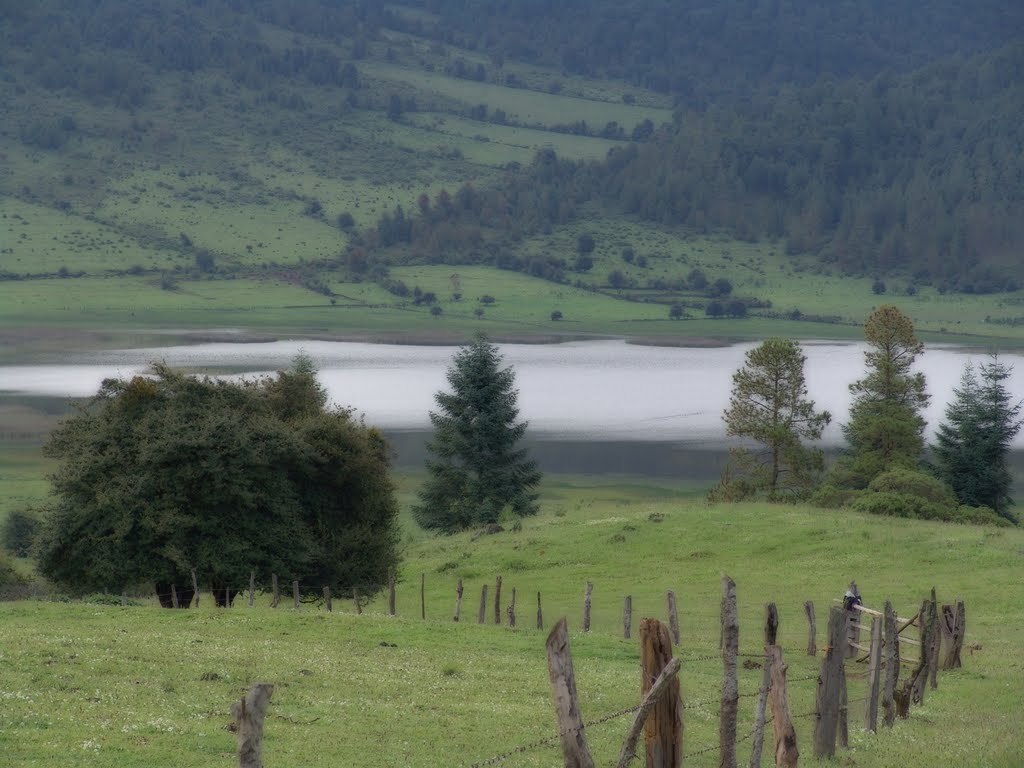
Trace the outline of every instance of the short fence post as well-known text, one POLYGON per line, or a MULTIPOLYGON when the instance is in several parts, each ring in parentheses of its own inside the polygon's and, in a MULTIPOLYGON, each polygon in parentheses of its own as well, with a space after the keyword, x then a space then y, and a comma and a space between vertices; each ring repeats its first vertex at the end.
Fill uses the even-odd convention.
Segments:
POLYGON ((546 643, 549 672, 564 759, 564 768, 594 768, 594 762, 589 752, 582 718, 579 707, 566 623, 564 617, 555 626, 549 635, 546 643))
POLYGON ((679 646, 681 640, 675 591, 669 590, 666 595, 667 599, 668 612, 669 616, 669 625, 674 643, 679 646))
POLYGON ((961 664, 960 656, 963 642, 965 625, 965 609, 963 601, 958 600, 954 605, 942 605, 939 614, 939 631, 940 637, 939 666, 944 670, 959 668, 961 664))
POLYGON ((300 598, 299 583, 296 579, 292 582, 293 594, 294 609, 299 609, 300 605, 300 598))
POLYGON ((481 594, 479 611, 478 622, 480 624, 484 624, 485 620, 487 604, 487 595, 488 585, 484 584, 482 587, 481 594))
POLYGON ((537 594, 537 630, 543 630, 543 618, 541 602, 541 594, 539 591, 537 594))
POLYGON ((249 591, 248 606, 253 609, 254 605, 255 583, 255 572, 253 569, 250 574, 249 587, 249 591))
POLYGON ((814 734, 814 753, 816 757, 833 757, 835 752, 843 685, 843 669, 846 640, 846 610, 835 605, 830 612, 827 643, 819 677, 816 698, 817 719, 814 734))
POLYGON ((272 597, 271 608, 275 608, 278 607, 280 600, 279 581, 276 573, 272 573, 271 577, 272 583, 272 597))
POLYGON ((199 604, 200 592, 195 570, 192 568, 191 573, 192 581, 194 593, 195 607, 198 608, 199 604))
MULTIPOLYGON (((917 620, 919 631, 920 652, 918 665, 905 685, 905 689, 908 693, 910 702, 924 704, 930 654, 931 632, 935 623, 932 619, 932 614, 930 608, 930 601, 926 599, 922 604, 917 620)), ((909 701, 907 707, 909 712, 909 701)))
POLYGON ((813 601, 806 601, 804 605, 805 613, 808 620, 809 630, 807 654, 811 656, 816 656, 817 652, 816 641, 816 625, 815 610, 813 601))
MULTIPOLYGON (((679 684, 677 676, 681 665, 679 658, 672 658, 643 696, 642 701, 624 742, 616 768, 628 768, 629 763, 636 758, 636 745, 641 731, 644 730, 652 709, 673 695, 678 703, 679 717, 679 742, 681 751, 682 720, 681 713, 682 705, 678 695, 679 684)), ((644 675, 644 683, 641 688, 643 693, 647 680, 644 675)))
POLYGON ((388 597, 388 613, 392 616, 396 615, 396 602, 395 579, 394 568, 388 568, 389 599, 388 597))
POLYGON ((459 622, 461 611, 461 606, 464 588, 462 579, 460 576, 457 581, 457 597, 454 618, 454 622, 459 622))
MULTIPOLYGON (((662 697, 655 703, 645 725, 646 763, 652 768, 678 768, 682 762, 682 746, 683 724, 679 682, 677 678, 670 682, 662 697)), ((669 628, 656 619, 642 619, 640 626, 640 638, 642 675, 641 694, 642 698, 647 694, 662 671, 668 668, 673 658, 672 641, 669 628)))
POLYGON ((768 652, 771 647, 776 645, 776 641, 779 622, 777 608, 773 602, 768 602, 765 607, 765 656, 761 688, 759 689, 755 708, 755 717, 754 730, 752 739, 751 768, 759 768, 761 764, 765 720, 768 696, 771 683, 771 666, 768 652))
POLYGON ((878 617, 873 617, 871 624, 871 633, 868 675, 868 695, 865 713, 865 730, 873 733, 877 731, 878 706, 878 698, 880 683, 880 672, 882 652, 882 623, 878 617))
POLYGON ((516 624, 516 588, 512 587, 512 596, 511 601, 507 609, 508 621, 509 628, 515 628, 516 624))
POLYGON ((587 581, 586 585, 584 601, 583 622, 583 632, 589 632, 590 628, 591 606, 591 599, 593 586, 592 582, 587 581))
POLYGON ((127 597, 126 592, 122 592, 121 597, 121 606, 123 607, 127 606, 127 597))
POLYGON ((627 595, 624 600, 623 617, 624 639, 630 639, 631 635, 632 603, 632 599, 631 595, 627 595))
POLYGON ((495 625, 501 625, 501 596, 502 578, 500 575, 496 577, 496 584, 494 600, 494 621, 495 625))
POLYGON ((325 602, 326 612, 332 612, 332 607, 331 590, 326 584, 323 588, 323 595, 325 602))
POLYGON ((357 616, 362 614, 362 609, 360 597, 357 587, 353 587, 353 599, 356 612, 357 616))
POLYGON ((425 573, 421 573, 421 619, 424 620, 426 619, 425 610, 425 573))
MULTIPOLYGON (((858 651, 856 645, 860 643, 860 619, 859 612, 852 607, 846 610, 847 629, 846 638, 846 647, 845 652, 846 658, 856 658, 858 651)), ((851 581, 848 588, 848 594, 851 593, 858 599, 861 597, 856 582, 851 581)))
POLYGON ((171 595, 172 607, 177 610, 180 607, 177 593, 175 585, 173 583, 170 585, 171 591, 171 595))
POLYGON ((929 649, 929 678, 930 688, 934 690, 937 689, 937 674, 939 663, 939 653, 941 640, 940 623, 940 618, 936 594, 936 590, 933 586, 931 590, 931 597, 929 611, 929 621, 932 625, 929 649))
POLYGON ((240 768, 262 768, 262 745, 263 729, 266 711, 274 689, 274 685, 263 683, 256 683, 245 696, 231 706, 231 712, 235 719, 237 733, 240 768))
POLYGON ((894 698, 899 677, 900 669, 899 636, 896 629, 896 614, 890 601, 886 601, 884 609, 884 646, 886 674, 882 698, 884 714, 883 722, 888 728, 893 725, 896 713, 894 698))
POLYGON ((720 708, 720 768, 736 768, 736 738, 739 694, 738 690, 737 669, 739 630, 735 582, 728 575, 722 574, 721 627, 723 671, 723 681, 720 708))
POLYGON ((787 666, 783 663, 782 650, 779 646, 773 645, 766 648, 770 677, 770 706, 772 715, 775 755, 775 765, 787 768, 797 768, 799 753, 797 746, 795 730, 790 715, 786 685, 786 676, 787 666))

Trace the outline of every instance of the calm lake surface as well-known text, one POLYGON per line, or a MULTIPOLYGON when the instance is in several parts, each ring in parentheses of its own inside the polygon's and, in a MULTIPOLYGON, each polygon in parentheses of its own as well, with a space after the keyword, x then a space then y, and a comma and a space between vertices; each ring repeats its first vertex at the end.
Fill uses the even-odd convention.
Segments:
MULTIPOLYGON (((499 345, 506 363, 515 367, 522 418, 529 420, 533 440, 623 443, 652 442, 720 449, 725 440, 722 412, 729 400, 732 375, 753 343, 710 349, 638 346, 619 341, 595 341, 545 345, 499 345)), ((300 349, 312 357, 320 369, 319 378, 336 404, 349 406, 390 433, 428 430, 434 392, 446 387, 445 373, 457 346, 410 346, 310 341, 286 341, 267 343, 219 343, 70 354, 57 364, 0 366, 0 397, 27 396, 62 398, 86 397, 95 392, 103 378, 142 373, 153 359, 199 371, 252 377, 286 367, 300 349)), ((842 442, 838 425, 846 420, 850 401, 848 384, 863 375, 865 344, 803 341, 807 362, 805 371, 811 398, 834 415, 823 442, 827 447, 842 442)), ((926 415, 930 431, 939 422, 967 361, 986 362, 986 354, 945 347, 929 347, 914 368, 925 373, 932 400, 926 415)), ((1007 353, 1000 358, 1015 369, 1007 385, 1017 398, 1024 397, 1024 356, 1007 353)), ((1024 448, 1024 436, 1018 436, 1015 448, 1024 448)))

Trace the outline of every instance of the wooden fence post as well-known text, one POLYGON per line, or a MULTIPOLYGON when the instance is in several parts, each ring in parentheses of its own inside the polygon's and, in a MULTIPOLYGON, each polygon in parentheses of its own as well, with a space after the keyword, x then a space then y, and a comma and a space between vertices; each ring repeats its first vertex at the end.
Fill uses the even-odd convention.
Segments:
POLYGON ((873 617, 871 624, 871 633, 868 674, 868 695, 865 712, 865 730, 873 733, 877 731, 878 707, 878 699, 880 683, 880 675, 882 652, 882 623, 878 617, 873 617))
POLYGON ((253 609, 254 606, 255 580, 255 571, 251 570, 249 583, 249 587, 248 606, 253 609))
POLYGON ((848 692, 847 679, 844 665, 841 669, 840 684, 840 700, 838 724, 838 744, 844 748, 849 748, 848 711, 848 692))
POLYGON ((487 596, 488 584, 483 584, 481 592, 480 605, 479 610, 478 623, 481 624, 485 623, 487 603, 487 596))
POLYGON ((812 601, 806 601, 804 605, 805 613, 808 619, 809 631, 807 654, 811 656, 816 656, 817 652, 816 641, 816 622, 814 604, 812 601))
POLYGON ((899 637, 896 628, 896 614, 890 601, 886 601, 884 609, 884 649, 886 674, 882 698, 882 704, 884 712, 883 722, 888 728, 893 725, 896 715, 894 697, 899 676, 900 668, 899 637))
POLYGON ((593 586, 592 582, 587 581, 585 591, 583 617, 583 632, 589 632, 590 628, 591 610, 591 599, 593 586))
POLYGON ((357 615, 362 615, 362 609, 360 597, 357 587, 353 587, 353 597, 355 609, 357 615))
POLYGON ((494 621, 495 625, 501 625, 501 596, 502 578, 500 575, 496 577, 496 584, 494 600, 494 621))
MULTIPOLYGON (((857 645, 860 644, 860 617, 859 613, 856 609, 851 607, 846 612, 847 629, 846 634, 846 643, 845 654, 846 658, 856 658, 858 651, 857 645)), ((849 585, 847 594, 851 594, 859 599, 860 593, 855 581, 851 581, 849 585)))
POLYGON ((814 753, 816 757, 832 757, 835 753, 839 714, 841 704, 844 656, 846 643, 846 610, 839 606, 833 606, 830 612, 827 643, 818 681, 816 700, 817 719, 814 734, 814 753))
POLYGON ((425 620, 426 617, 425 612, 425 573, 421 573, 421 620, 425 620))
POLYGON ((389 596, 388 601, 388 611, 390 616, 396 615, 396 599, 395 576, 394 568, 389 568, 388 573, 389 596))
POLYGON ((280 600, 279 581, 276 573, 272 573, 272 597, 271 608, 275 608, 278 607, 280 600))
POLYGON ((126 592, 123 591, 121 595, 121 606, 126 608, 127 604, 127 596, 126 592))
POLYGON ((930 601, 926 599, 922 604, 917 620, 919 631, 920 652, 918 665, 905 685, 910 702, 923 704, 925 699, 925 691, 927 687, 928 669, 930 656, 931 630, 935 628, 930 609, 930 601))
POLYGON ((773 602, 768 602, 765 607, 765 656, 761 686, 759 690, 755 707, 755 717, 750 764, 751 768, 760 768, 763 748, 764 729, 768 696, 771 685, 771 658, 769 654, 769 649, 776 644, 778 626, 779 622, 777 608, 773 602))
POLYGON ((455 623, 460 621, 462 599, 464 590, 462 577, 458 577, 456 590, 457 596, 454 618, 455 623))
POLYGON ((537 594, 537 630, 543 630, 543 618, 541 602, 541 594, 539 591, 537 594))
POLYGON ((623 617, 624 639, 630 639, 631 635, 632 603, 632 599, 631 595, 627 595, 624 600, 623 617))
POLYGON ((194 593, 194 604, 197 609, 199 606, 200 592, 195 570, 191 568, 191 574, 194 593))
POLYGON ((332 612, 332 603, 331 590, 326 584, 323 588, 323 594, 325 602, 326 612, 332 612))
POLYGON ((739 630, 735 582, 727 574, 722 574, 721 627, 723 671, 723 681, 720 708, 720 768, 736 768, 736 738, 739 694, 738 690, 737 669, 739 630))
MULTIPOLYGON (((659 701, 655 702, 644 728, 646 747, 646 763, 649 768, 679 768, 682 762, 683 723, 679 681, 674 678, 659 701)), ((640 639, 642 672, 641 693, 642 699, 651 689, 656 679, 669 665, 673 657, 670 629, 656 619, 641 620, 639 635, 640 639)))
POLYGON ((673 590, 667 591, 667 602, 669 618, 669 625, 674 643, 678 646, 681 641, 676 596, 673 590))
POLYGON ((589 752, 582 718, 579 707, 567 629, 566 621, 563 617, 554 627, 548 637, 546 643, 550 681, 552 686, 554 702, 563 752, 565 768, 594 768, 594 762, 589 752))
POLYGON ((292 582, 293 592, 294 609, 299 609, 300 605, 300 596, 299 583, 296 579, 292 582))
MULTIPOLYGON (((644 728, 652 709, 665 697, 672 695, 668 690, 673 684, 678 697, 678 689, 679 685, 677 677, 681 664, 679 658, 673 658, 650 687, 643 699, 624 742, 616 768, 628 768, 628 764, 636 757, 636 746, 640 733, 644 728)), ((680 732, 682 729, 682 721, 680 715, 680 732)))
POLYGON ((965 607, 963 601, 957 600, 955 605, 942 605, 939 614, 939 666, 944 670, 962 667, 960 656, 964 637, 965 623, 965 607))
POLYGON ((175 585, 173 583, 170 585, 171 591, 171 595, 172 607, 177 610, 180 606, 176 589, 175 585))
POLYGON ((512 587, 512 596, 511 601, 507 609, 508 621, 509 628, 515 628, 516 624, 516 588, 512 587))
POLYGON ((787 667, 783 662, 782 649, 776 645, 771 645, 766 649, 770 676, 770 703, 774 740, 775 765, 787 768, 797 768, 799 753, 796 740, 796 735, 789 709, 786 685, 786 675, 787 667))
POLYGON ((256 682, 245 696, 231 706, 231 711, 235 720, 238 743, 240 768, 263 768, 262 757, 262 745, 263 729, 266 711, 274 689, 274 685, 256 682))
POLYGON ((940 618, 935 586, 931 590, 929 613, 929 620, 932 624, 931 634, 929 648, 929 678, 930 688, 934 690, 937 689, 937 674, 939 663, 939 654, 941 639, 940 618))

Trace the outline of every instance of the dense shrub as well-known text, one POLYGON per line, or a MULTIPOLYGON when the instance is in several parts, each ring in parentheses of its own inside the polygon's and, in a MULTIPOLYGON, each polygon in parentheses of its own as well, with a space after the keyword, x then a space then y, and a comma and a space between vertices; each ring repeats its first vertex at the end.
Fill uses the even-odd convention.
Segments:
POLYGON ((942 481, 923 472, 908 469, 898 468, 881 474, 875 477, 868 486, 868 491, 883 493, 888 492, 916 496, 933 503, 937 503, 947 507, 955 507, 958 503, 952 488, 942 481))
POLYGON ((810 498, 809 503, 815 506, 820 507, 833 509, 842 507, 848 505, 859 496, 862 492, 851 488, 841 488, 829 483, 820 486, 810 498))
POLYGON ((0 542, 5 550, 16 557, 27 557, 30 553, 39 529, 40 522, 35 514, 27 510, 16 510, 9 514, 0 531, 0 542))
POLYGON ((889 491, 875 492, 868 491, 856 498, 850 506, 855 510, 879 515, 928 520, 938 520, 951 522, 1005 526, 1011 525, 991 510, 983 507, 969 507, 961 505, 947 505, 929 500, 920 496, 889 491))

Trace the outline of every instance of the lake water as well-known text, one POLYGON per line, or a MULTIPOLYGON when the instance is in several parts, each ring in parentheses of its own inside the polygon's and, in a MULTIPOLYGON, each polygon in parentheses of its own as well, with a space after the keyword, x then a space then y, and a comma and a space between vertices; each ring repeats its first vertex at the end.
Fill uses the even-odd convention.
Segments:
MULTIPOLYGON (((543 345, 499 345, 506 364, 514 366, 522 418, 528 419, 534 440, 625 443, 651 442, 720 448, 725 440, 722 412, 728 403, 732 377, 752 343, 712 349, 640 346, 612 340, 543 345)), ((434 393, 446 386, 445 372, 457 347, 412 346, 310 341, 283 341, 270 343, 216 344, 74 353, 55 364, 0 367, 0 404, 5 394, 65 398, 90 396, 105 377, 128 376, 145 371, 150 360, 163 360, 175 367, 252 376, 284 368, 301 349, 313 358, 320 370, 319 378, 335 403, 352 407, 389 432, 428 430, 434 393)), ((864 343, 803 342, 807 361, 805 372, 811 399, 834 415, 823 442, 827 446, 841 443, 839 424, 846 420, 850 401, 848 384, 864 374, 864 343)), ((915 367, 925 374, 932 399, 926 415, 930 431, 939 422, 967 361, 985 362, 985 354, 944 347, 929 347, 915 367)), ((1017 398, 1024 397, 1024 356, 1005 353, 1002 360, 1015 368, 1007 385, 1017 398)), ((1024 448, 1024 435, 1018 435, 1015 448, 1024 448)))

